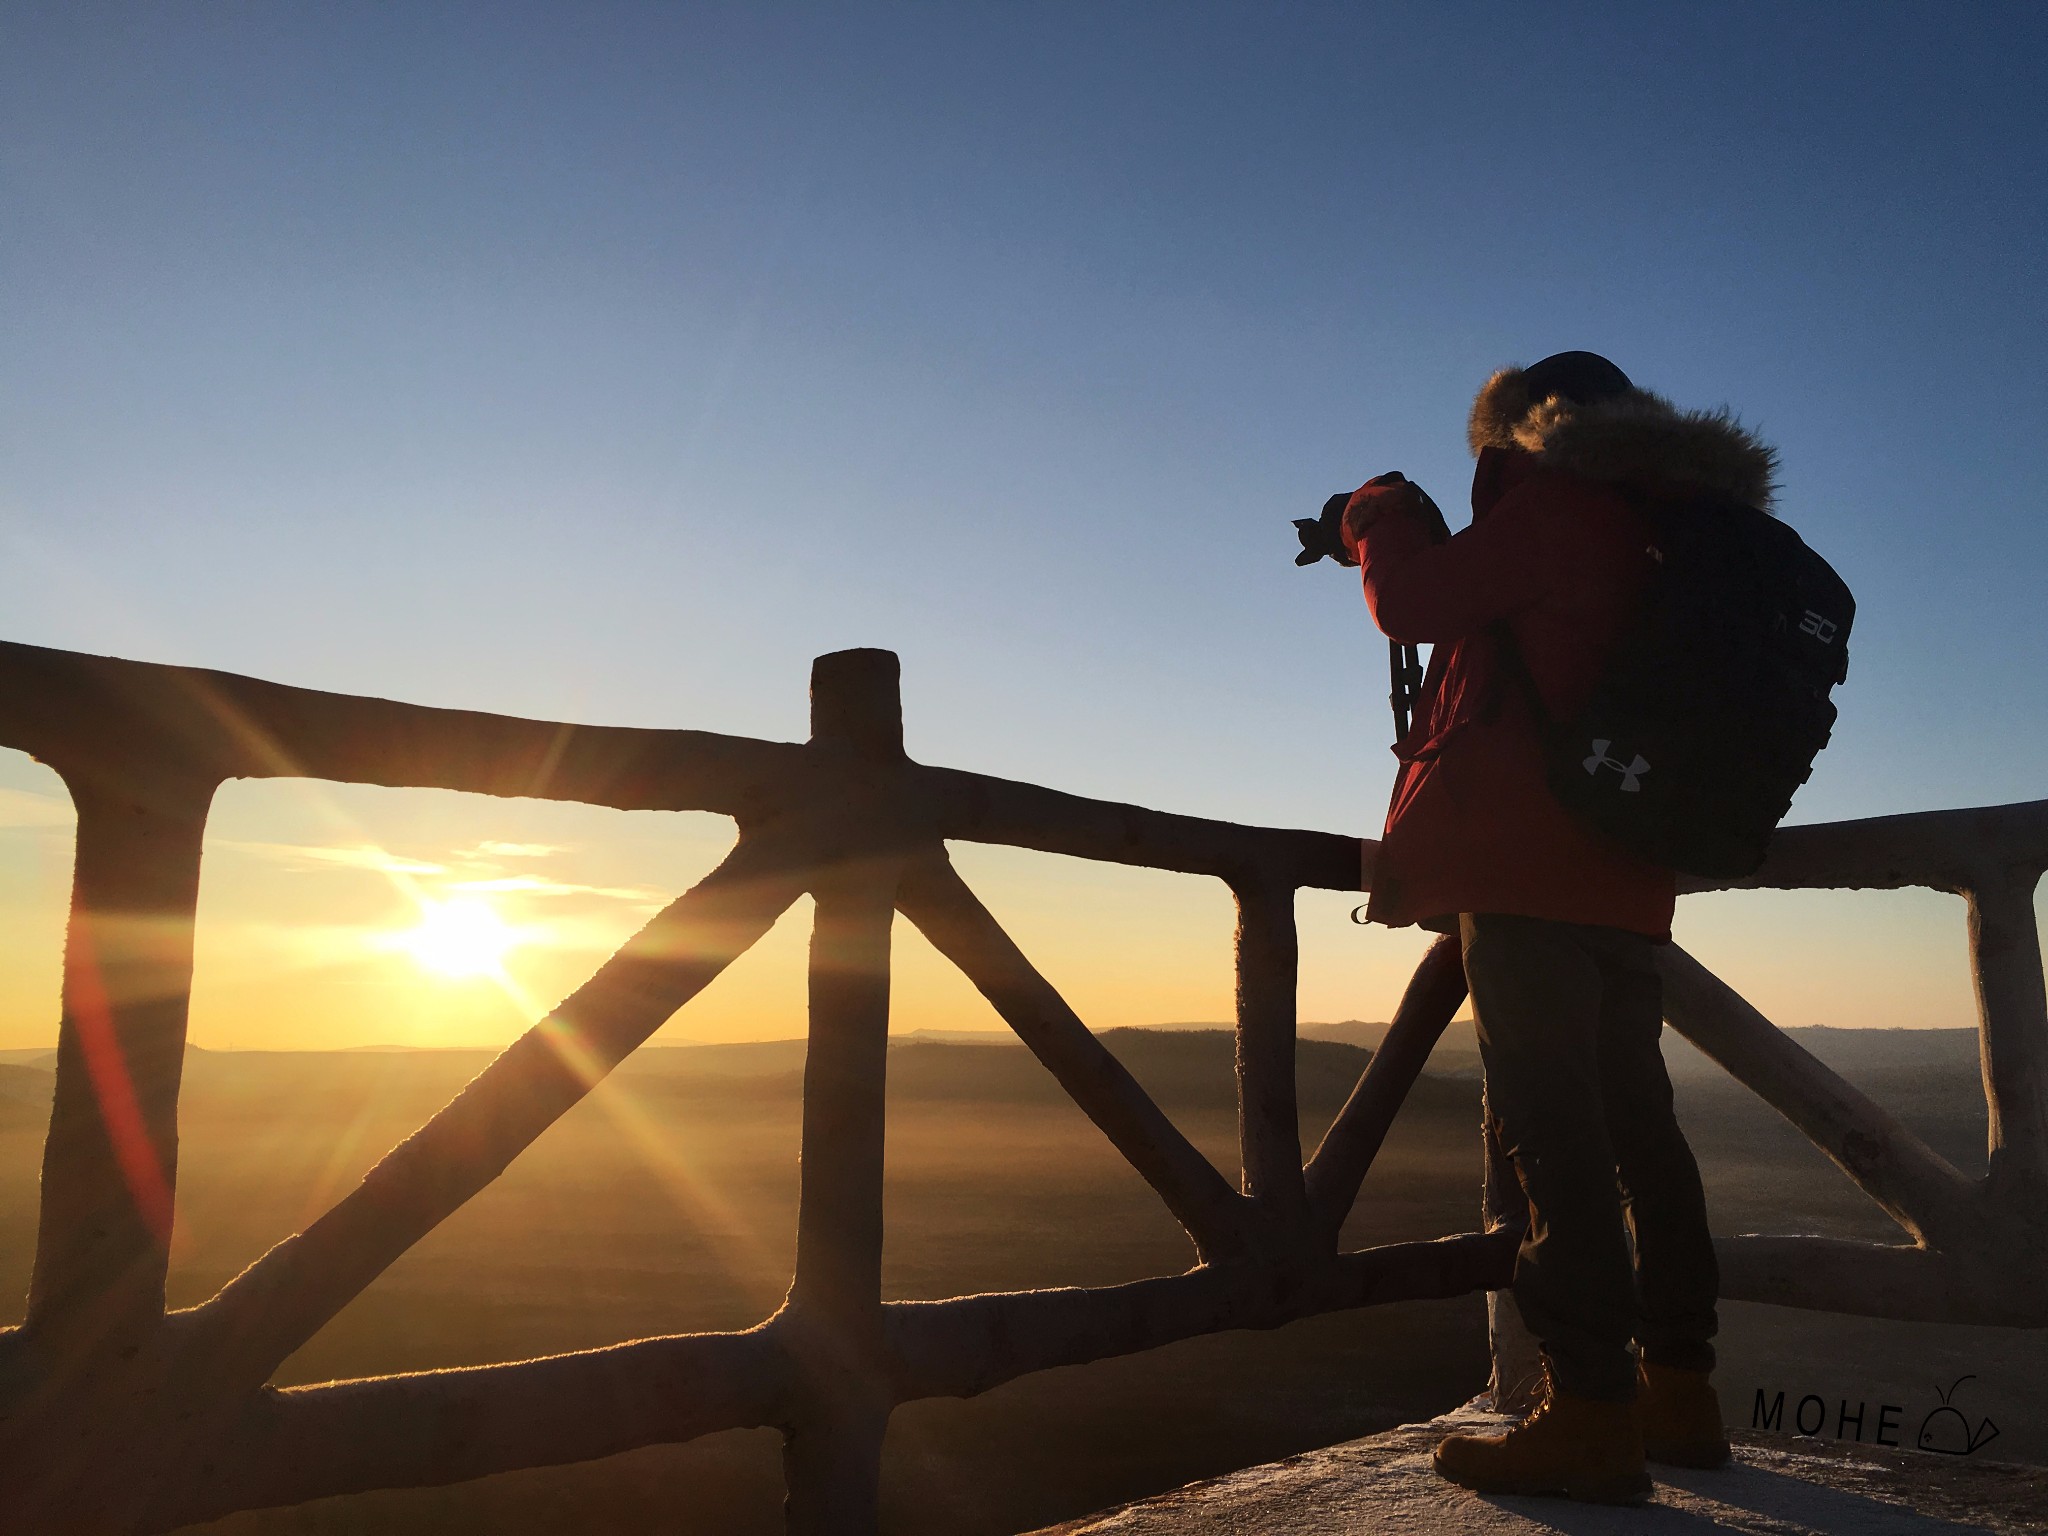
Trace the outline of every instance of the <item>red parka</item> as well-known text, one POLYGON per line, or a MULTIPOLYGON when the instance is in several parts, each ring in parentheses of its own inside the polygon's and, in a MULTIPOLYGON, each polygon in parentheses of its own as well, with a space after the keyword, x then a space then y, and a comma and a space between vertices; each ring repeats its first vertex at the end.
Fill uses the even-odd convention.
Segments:
POLYGON ((1644 390, 1594 408, 1516 395, 1517 370, 1503 370, 1484 389, 1473 411, 1472 440, 1477 456, 1470 527, 1439 544, 1404 489, 1367 486, 1355 496, 1349 521, 1373 618, 1391 639, 1434 646, 1415 726, 1394 749, 1401 763, 1371 884, 1368 918, 1393 925, 1440 922, 1462 912, 1505 913, 1608 926, 1668 939, 1675 895, 1674 873, 1637 857, 1570 815, 1548 791, 1539 731, 1518 679, 1504 671, 1490 627, 1506 623, 1554 720, 1583 708, 1612 648, 1639 609, 1651 570, 1649 530, 1636 498, 1712 489, 1762 506, 1770 501, 1773 454, 1722 413, 1686 413, 1644 390))

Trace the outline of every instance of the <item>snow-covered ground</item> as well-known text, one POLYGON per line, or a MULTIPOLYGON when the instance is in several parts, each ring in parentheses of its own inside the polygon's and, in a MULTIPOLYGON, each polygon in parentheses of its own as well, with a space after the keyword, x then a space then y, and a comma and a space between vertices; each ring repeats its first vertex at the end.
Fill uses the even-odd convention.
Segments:
POLYGON ((1504 1421, 1470 1407, 1443 1418, 1260 1466, 1050 1529, 1039 1536, 1388 1536, 1661 1536, 1705 1536, 1716 1531, 1761 1536, 1953 1536, 2048 1531, 2048 1470, 1912 1452, 1875 1452, 1809 1440, 1743 1435, 1732 1467, 1711 1473, 1658 1468, 1655 1501, 1636 1508, 1607 1508, 1559 1500, 1481 1497, 1441 1481, 1429 1466, 1429 1449, 1452 1428, 1496 1428, 1504 1421))

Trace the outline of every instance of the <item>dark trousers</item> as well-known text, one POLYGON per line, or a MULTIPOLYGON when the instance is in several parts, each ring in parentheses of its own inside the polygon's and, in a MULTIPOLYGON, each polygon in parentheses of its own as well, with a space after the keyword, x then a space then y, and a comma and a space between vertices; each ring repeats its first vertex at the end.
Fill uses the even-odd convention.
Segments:
POLYGON ((1690 1369, 1712 1369, 1718 1277, 1698 1168, 1674 1114, 1672 1089, 1661 1054, 1661 983, 1653 965, 1654 941, 1623 930, 1507 915, 1463 914, 1460 935, 1495 1130, 1528 1199, 1530 1220, 1512 1288, 1522 1319, 1541 1344, 1558 1389, 1582 1397, 1626 1401, 1636 1392, 1632 1338, 1652 1362, 1690 1369))

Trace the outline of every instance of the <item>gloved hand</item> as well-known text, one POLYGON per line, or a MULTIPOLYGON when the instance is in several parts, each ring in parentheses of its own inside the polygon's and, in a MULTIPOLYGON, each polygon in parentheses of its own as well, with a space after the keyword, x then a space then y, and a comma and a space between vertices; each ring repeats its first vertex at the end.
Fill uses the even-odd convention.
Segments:
POLYGON ((1434 508, 1420 489, 1399 472, 1389 472, 1371 478, 1351 497, 1342 520, 1341 535, 1346 548, 1356 561, 1358 544, 1368 529, 1382 517, 1398 513, 1421 513, 1434 508))

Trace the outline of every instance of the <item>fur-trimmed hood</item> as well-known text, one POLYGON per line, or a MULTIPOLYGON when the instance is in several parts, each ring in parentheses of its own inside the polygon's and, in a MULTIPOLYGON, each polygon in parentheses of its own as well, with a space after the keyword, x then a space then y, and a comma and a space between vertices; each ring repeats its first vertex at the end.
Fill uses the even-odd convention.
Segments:
POLYGON ((1495 373, 1477 395, 1469 418, 1468 439, 1474 455, 1488 447, 1526 451, 1554 468, 1595 480, 1625 483, 1651 489, 1703 491, 1771 511, 1776 495, 1777 453, 1725 410, 1682 411, 1662 396, 1639 388, 1594 403, 1579 403, 1558 395, 1533 399, 1521 367, 1507 367, 1495 373))

